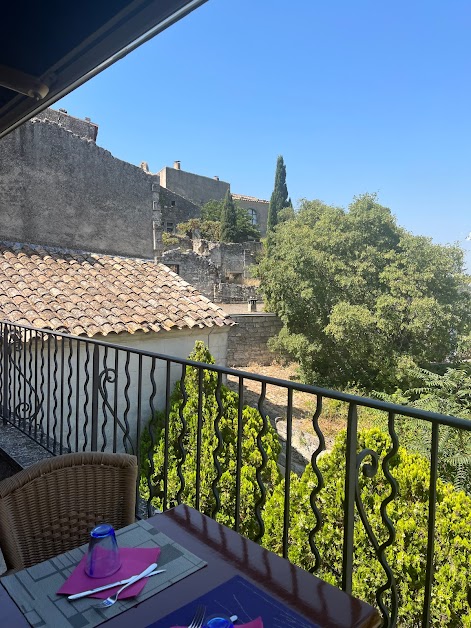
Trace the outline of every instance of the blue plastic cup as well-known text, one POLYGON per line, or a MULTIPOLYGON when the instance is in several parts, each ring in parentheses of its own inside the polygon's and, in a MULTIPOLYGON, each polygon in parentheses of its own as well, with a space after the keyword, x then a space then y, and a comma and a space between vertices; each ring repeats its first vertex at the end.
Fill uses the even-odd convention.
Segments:
POLYGON ((100 524, 91 531, 85 569, 87 575, 94 578, 101 578, 106 577, 116 572, 121 567, 121 559, 113 527, 108 524, 100 524))
POLYGON ((213 615, 207 619, 204 628, 235 628, 234 625, 229 618, 224 616, 218 615, 213 615))

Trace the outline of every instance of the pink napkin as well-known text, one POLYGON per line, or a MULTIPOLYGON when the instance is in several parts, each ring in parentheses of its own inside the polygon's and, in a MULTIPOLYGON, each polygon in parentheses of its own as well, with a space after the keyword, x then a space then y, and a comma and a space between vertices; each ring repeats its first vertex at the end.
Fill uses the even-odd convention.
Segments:
MULTIPOLYGON (((245 624, 238 624, 237 622, 237 628, 263 628, 263 622, 261 616, 250 622, 245 624)), ((181 627, 175 626, 172 628, 184 628, 186 627, 181 627)))
MULTIPOLYGON (((82 559, 68 579, 56 593, 69 595, 96 588, 104 585, 122 580, 141 573, 147 567, 153 563, 157 563, 160 553, 160 548, 120 548, 120 554, 122 562, 120 569, 110 576, 103 578, 91 578, 85 572, 86 554, 82 559)), ((147 582, 147 578, 144 578, 123 591, 120 595, 120 599, 136 596, 141 592, 147 582)), ((115 587, 94 594, 89 597, 105 599, 116 592, 120 587, 115 587)))

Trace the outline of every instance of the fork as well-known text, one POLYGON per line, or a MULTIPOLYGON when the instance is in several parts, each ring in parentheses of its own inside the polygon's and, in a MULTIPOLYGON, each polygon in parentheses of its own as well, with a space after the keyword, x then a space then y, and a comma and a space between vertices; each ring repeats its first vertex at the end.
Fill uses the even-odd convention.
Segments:
POLYGON ((189 625, 188 628, 202 628, 204 621, 206 609, 207 608, 203 605, 199 605, 196 611, 192 621, 189 625))
MULTIPOLYGON (((96 608, 107 608, 115 604, 117 600, 119 595, 122 591, 136 582, 141 579, 148 576, 157 566, 157 564, 153 563, 142 572, 139 574, 133 577, 114 594, 114 595, 107 598, 98 604, 93 607, 96 608)), ((202 624, 197 625, 193 628, 201 628, 202 624)))

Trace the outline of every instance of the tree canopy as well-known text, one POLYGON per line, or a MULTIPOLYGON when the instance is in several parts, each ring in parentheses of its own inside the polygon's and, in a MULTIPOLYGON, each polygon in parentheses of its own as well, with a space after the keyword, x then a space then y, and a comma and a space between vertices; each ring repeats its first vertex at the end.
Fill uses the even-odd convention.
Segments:
POLYGON ((398 226, 390 210, 378 204, 375 195, 366 194, 355 198, 348 211, 316 201, 303 201, 299 210, 292 219, 279 224, 271 236, 271 244, 266 249, 259 268, 262 289, 269 308, 281 317, 284 326, 274 344, 276 348, 287 352, 299 362, 306 382, 336 386, 354 384, 377 390, 394 390, 410 363, 422 366, 456 357, 467 345, 471 321, 469 281, 463 270, 463 252, 460 247, 434 244, 430 239, 412 234, 398 226))
POLYGON ((222 222, 224 214, 224 207, 225 201, 212 200, 202 206, 201 213, 201 219, 192 219, 184 223, 180 223, 177 227, 178 231, 193 237, 195 232, 199 232, 200 237, 212 241, 243 242, 260 239, 260 229, 255 225, 253 225, 246 209, 241 207, 236 203, 232 202, 235 212, 235 224, 234 221, 234 214, 231 207, 229 214, 231 223, 230 228, 225 230, 224 237, 229 239, 223 239, 222 228, 222 222))
POLYGON ((282 156, 280 155, 277 159, 274 188, 270 200, 268 215, 267 230, 272 231, 278 222, 278 217, 279 213, 283 208, 291 206, 291 199, 288 199, 288 191, 286 183, 286 167, 282 156))
POLYGON ((237 216, 235 206, 232 197, 228 189, 223 204, 221 218, 221 234, 220 238, 222 242, 235 242, 236 238, 237 224, 237 216))

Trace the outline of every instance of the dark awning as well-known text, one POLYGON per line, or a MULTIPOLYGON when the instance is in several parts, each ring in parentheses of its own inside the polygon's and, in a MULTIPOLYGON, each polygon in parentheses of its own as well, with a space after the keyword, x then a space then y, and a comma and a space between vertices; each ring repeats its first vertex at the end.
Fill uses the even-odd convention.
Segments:
POLYGON ((0 138, 13 129, 119 59, 205 2, 207 0, 82 0, 78 2, 68 2, 64 0, 11 0, 2 4, 0 22, 0 138))

